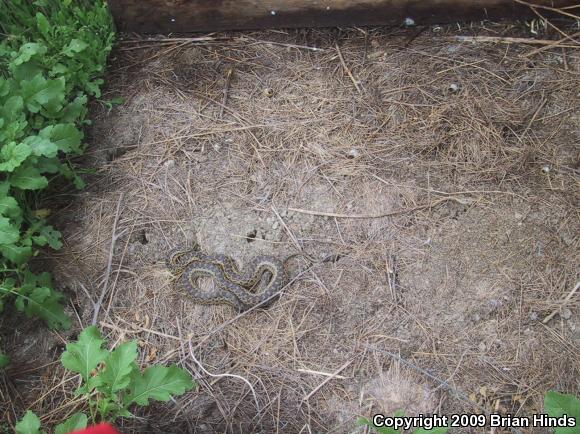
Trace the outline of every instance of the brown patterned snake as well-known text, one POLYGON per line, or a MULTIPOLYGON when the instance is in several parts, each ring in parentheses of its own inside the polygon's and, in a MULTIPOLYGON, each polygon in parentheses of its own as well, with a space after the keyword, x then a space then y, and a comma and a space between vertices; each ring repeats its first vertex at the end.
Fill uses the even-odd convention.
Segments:
POLYGON ((211 255, 203 253, 194 248, 180 247, 170 251, 166 259, 166 266, 174 275, 178 276, 177 284, 188 291, 195 302, 203 304, 228 304, 242 311, 270 299, 282 289, 286 280, 284 263, 273 256, 257 256, 242 272, 238 269, 233 259, 225 255, 211 255), (197 280, 201 277, 210 277, 214 279, 216 285, 212 291, 202 291, 197 284, 197 280), (258 284, 264 288, 259 292, 255 293, 248 290, 258 284), (269 281, 264 278, 270 275, 269 281))

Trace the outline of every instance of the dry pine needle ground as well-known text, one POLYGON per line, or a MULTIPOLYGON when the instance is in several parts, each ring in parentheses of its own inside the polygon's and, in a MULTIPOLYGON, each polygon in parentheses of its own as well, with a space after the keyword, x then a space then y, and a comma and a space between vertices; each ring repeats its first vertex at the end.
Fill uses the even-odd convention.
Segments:
MULTIPOLYGON (((96 103, 85 166, 98 168, 85 192, 64 192, 48 199, 64 204, 54 215, 54 224, 63 231, 66 248, 42 259, 53 268, 57 284, 71 296, 70 309, 78 330, 93 319, 93 302, 106 289, 98 321, 111 342, 138 339, 142 364, 175 362, 190 370, 200 385, 198 390, 167 404, 137 411, 138 418, 121 422, 124 432, 363 432, 354 425, 357 416, 406 408, 407 413, 507 412, 523 416, 540 410, 543 394, 550 389, 580 394, 578 294, 561 303, 578 282, 578 103, 579 57, 572 48, 539 50, 537 45, 460 41, 455 36, 529 37, 523 24, 489 24, 485 26, 400 29, 301 30, 227 34, 201 41, 126 38, 112 59, 105 98, 123 96, 127 102, 111 111, 96 103), (271 307, 238 317, 229 306, 195 306, 183 291, 173 287, 163 261, 166 251, 183 241, 198 242, 205 251, 231 254, 241 263, 260 253, 284 256, 303 251, 315 259, 315 265, 300 259, 290 262, 289 273, 295 280, 271 307)), ((76 381, 55 363, 68 336, 39 331, 30 338, 31 326, 15 325, 14 336, 4 338, 17 361, 3 381, 4 414, 12 418, 30 407, 51 424, 80 409, 72 394, 76 381)))

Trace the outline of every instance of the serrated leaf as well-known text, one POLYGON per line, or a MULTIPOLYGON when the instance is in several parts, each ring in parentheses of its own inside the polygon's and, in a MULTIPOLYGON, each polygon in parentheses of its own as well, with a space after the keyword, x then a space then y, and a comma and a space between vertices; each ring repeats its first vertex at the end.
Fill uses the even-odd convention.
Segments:
POLYGON ((28 110, 33 113, 38 113, 43 106, 47 107, 54 111, 56 108, 61 107, 64 100, 64 94, 65 87, 64 80, 59 79, 47 80, 39 73, 31 80, 21 81, 21 93, 25 104, 28 110))
POLYGON ((40 427, 40 419, 32 411, 28 410, 24 416, 15 426, 16 434, 41 434, 40 427))
POLYGON ((32 61, 29 61, 22 64, 13 67, 13 78, 18 82, 27 81, 32 80, 36 76, 43 73, 44 69, 36 62, 32 61))
POLYGON ((52 248, 56 250, 60 249, 62 246, 61 237, 61 233, 49 225, 45 225, 40 228, 39 234, 32 237, 34 241, 37 245, 44 246, 47 244, 52 248))
POLYGON ((21 166, 16 169, 9 178, 10 184, 18 188, 25 190, 35 190, 44 188, 48 185, 48 181, 46 177, 42 176, 37 168, 29 165, 24 165, 26 166, 21 166))
POLYGON ((19 120, 23 114, 24 102, 23 98, 18 95, 14 95, 9 98, 4 102, 3 106, 4 107, 0 106, 0 116, 4 119, 6 124, 19 120))
POLYGON ((575 418, 576 422, 576 427, 558 427, 553 430, 555 434, 578 434, 578 426, 580 423, 580 400, 573 395, 569 394, 563 394, 553 390, 547 392, 544 398, 544 408, 547 414, 552 417, 560 417, 564 415, 575 418))
POLYGON ((169 367, 159 366, 152 366, 148 368, 141 374, 137 371, 132 375, 129 394, 125 398, 125 404, 135 403, 142 406, 149 405, 149 399, 161 401, 168 401, 171 397, 180 395, 193 388, 194 386, 191 376, 188 372, 174 365, 169 367))
POLYGON ((63 51, 64 54, 70 57, 74 57, 78 53, 82 52, 84 50, 88 47, 87 43, 81 40, 77 39, 72 39, 69 44, 63 51))
POLYGON ((68 153, 69 152, 80 152, 80 148, 81 141, 84 135, 80 130, 76 128, 74 124, 70 123, 58 124, 51 126, 45 128, 39 132, 39 135, 51 141, 58 149, 68 153))
POLYGON ((72 102, 65 106, 61 112, 60 121, 66 123, 70 123, 75 122, 80 119, 84 118, 87 110, 86 106, 87 102, 87 95, 83 95, 75 98, 72 102))
POLYGON ((96 368, 98 364, 105 360, 109 353, 107 350, 101 348, 104 342, 98 329, 94 326, 90 326, 80 333, 78 341, 74 343, 67 343, 66 350, 62 355, 61 360, 64 367, 72 371, 80 374, 85 381, 89 379, 91 371, 96 368))
POLYGON ((0 245, 9 245, 14 243, 18 241, 20 237, 20 232, 19 228, 13 225, 8 218, 4 217, 0 217, 0 245))
POLYGON ((65 422, 58 425, 55 428, 54 434, 67 434, 79 430, 83 429, 87 427, 87 422, 88 420, 86 415, 82 413, 75 413, 68 419, 65 422))
POLYGON ((15 198, 11 196, 5 196, 0 193, 0 215, 9 217, 10 218, 18 218, 21 214, 21 210, 19 205, 15 198))
POLYGON ((16 265, 19 266, 27 262, 32 255, 32 248, 29 246, 21 246, 14 244, 8 245, 0 245, 0 253, 7 259, 16 265))
POLYGON ((68 329, 70 326, 70 319, 65 313, 61 303, 62 297, 61 293, 48 287, 36 287, 27 295, 22 294, 17 298, 17 306, 19 310, 23 310, 28 317, 36 316, 44 320, 50 328, 57 329, 68 329), (24 302, 18 302, 18 301, 24 298, 24 302))
POLYGON ((42 55, 46 53, 47 49, 45 45, 38 43, 30 42, 24 44, 21 46, 17 55, 12 61, 11 64, 17 66, 29 61, 32 57, 38 54, 42 55))
POLYGON ((101 96, 100 87, 102 83, 103 85, 103 80, 101 79, 97 79, 90 82, 85 83, 85 88, 89 94, 90 94, 98 98, 101 96))
POLYGON ((42 137, 41 130, 40 135, 36 136, 30 136, 23 140, 23 144, 26 144, 30 149, 33 155, 40 156, 45 156, 49 158, 52 158, 56 156, 58 151, 58 146, 46 137, 42 137))
POLYGON ((32 151, 31 147, 27 143, 22 143, 10 142, 3 146, 0 152, 0 156, 3 161, 0 164, 0 171, 12 172, 16 168, 20 166, 22 162, 26 160, 27 157, 31 155, 32 151))
POLYGON ((109 356, 105 361, 105 368, 101 375, 104 385, 113 393, 126 388, 129 384, 130 380, 130 375, 134 368, 133 362, 137 357, 137 343, 133 341, 121 344, 116 349, 111 352, 109 356))

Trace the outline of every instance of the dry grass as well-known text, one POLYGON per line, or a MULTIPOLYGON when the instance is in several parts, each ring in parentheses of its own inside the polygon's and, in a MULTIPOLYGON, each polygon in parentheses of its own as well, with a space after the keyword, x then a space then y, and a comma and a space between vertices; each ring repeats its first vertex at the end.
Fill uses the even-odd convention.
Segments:
MULTIPOLYGON (((73 295, 71 310, 79 328, 91 322, 94 302, 106 287, 99 321, 112 342, 138 338, 142 364, 176 362, 190 370, 200 384, 199 390, 153 410, 137 410, 138 419, 123 421, 123 432, 354 432, 356 416, 405 408, 408 412, 509 412, 521 415, 540 410, 543 393, 551 388, 580 394, 578 296, 569 298, 564 308, 558 304, 578 282, 578 51, 556 48, 538 52, 535 45, 456 41, 455 36, 527 37, 522 25, 486 23, 486 27, 392 30, 309 30, 232 34, 213 41, 136 41, 123 43, 113 59, 106 98, 123 95, 127 103, 109 112, 95 105, 86 166, 100 168, 85 192, 56 195, 50 199, 69 204, 53 217, 63 231, 67 247, 49 258, 59 285, 73 295), (293 260, 289 270, 294 280, 274 306, 237 316, 229 307, 195 306, 181 290, 173 288, 162 262, 166 251, 185 240, 199 242, 206 251, 228 253, 243 262, 260 252, 282 256, 304 251, 316 261, 293 260), (561 309, 546 325, 540 322, 555 309, 561 309), (110 237, 118 217, 113 250, 110 237), (289 209, 313 210, 314 215, 289 209)), ((77 381, 49 361, 56 360, 65 338, 42 333, 47 351, 29 360, 31 372, 16 366, 5 380, 4 400, 12 401, 6 412, 12 419, 30 406, 47 420, 58 421, 79 407, 70 393, 77 381)))

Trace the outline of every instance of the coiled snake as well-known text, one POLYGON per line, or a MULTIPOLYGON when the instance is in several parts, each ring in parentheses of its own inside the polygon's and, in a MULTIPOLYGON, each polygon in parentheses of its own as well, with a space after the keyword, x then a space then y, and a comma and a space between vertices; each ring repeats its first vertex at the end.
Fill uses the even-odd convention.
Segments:
POLYGON ((177 284, 188 291, 195 302, 203 304, 228 304, 242 311, 271 299, 284 287, 286 279, 284 266, 283 262, 272 256, 256 256, 244 270, 240 271, 233 259, 225 255, 211 255, 203 253, 194 248, 179 247, 170 251, 166 258, 166 266, 177 278, 177 284), (215 282, 214 289, 210 291, 204 291, 199 288, 196 281, 201 277, 212 277, 215 282), (251 292, 251 288, 259 284, 259 292, 251 292))

